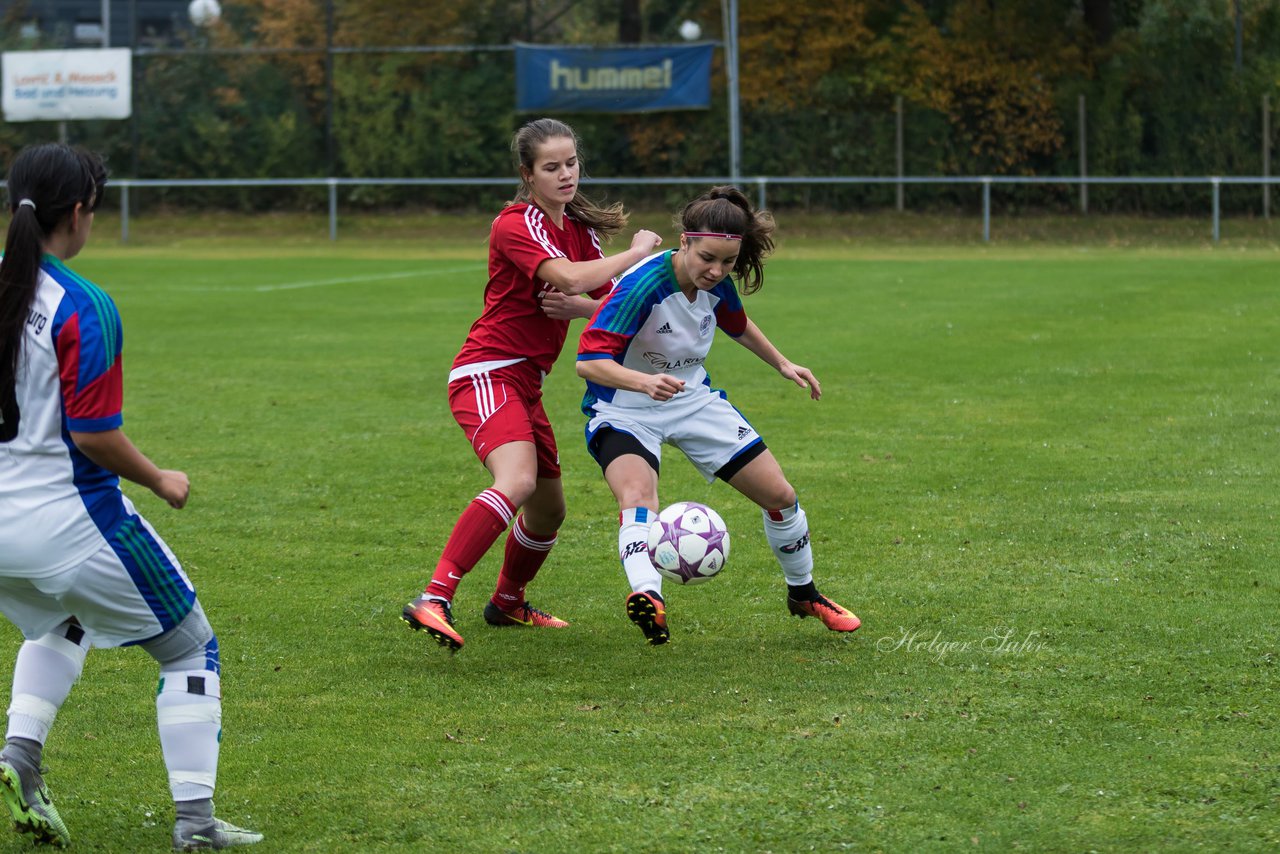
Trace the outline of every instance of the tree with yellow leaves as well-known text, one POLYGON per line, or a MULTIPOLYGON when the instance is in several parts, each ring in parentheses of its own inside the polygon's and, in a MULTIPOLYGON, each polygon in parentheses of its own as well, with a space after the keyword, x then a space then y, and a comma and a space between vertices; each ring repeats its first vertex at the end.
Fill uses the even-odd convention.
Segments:
POLYGON ((919 2, 909 1, 898 19, 876 45, 875 54, 884 73, 884 85, 901 93, 908 103, 944 114, 955 135, 955 148, 936 164, 940 172, 955 174, 1030 172, 1035 158, 1053 153, 1063 144, 1063 122, 1055 104, 1055 86, 1064 73, 1080 65, 1079 53, 1070 42, 1028 39, 1029 24, 1017 3, 999 6, 984 0, 956 0, 939 25, 934 23, 919 2))

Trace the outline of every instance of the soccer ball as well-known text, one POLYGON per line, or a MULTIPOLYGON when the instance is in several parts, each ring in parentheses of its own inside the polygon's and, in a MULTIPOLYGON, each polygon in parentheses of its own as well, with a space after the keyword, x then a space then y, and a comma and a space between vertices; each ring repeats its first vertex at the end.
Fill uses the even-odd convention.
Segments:
POLYGON ((217 22, 221 16, 221 8, 218 0, 191 0, 188 6, 188 16, 192 23, 199 27, 206 27, 211 26, 217 22))
POLYGON ((677 502, 663 509, 650 527, 647 542, 650 557, 654 566, 664 577, 683 584, 703 583, 722 571, 729 554, 730 537, 722 518, 713 510, 697 502, 677 502))

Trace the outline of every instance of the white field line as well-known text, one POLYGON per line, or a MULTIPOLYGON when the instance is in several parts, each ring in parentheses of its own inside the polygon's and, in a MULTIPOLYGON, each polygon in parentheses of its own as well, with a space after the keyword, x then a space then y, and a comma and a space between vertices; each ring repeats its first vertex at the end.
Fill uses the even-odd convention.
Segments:
POLYGON ((248 291, 264 293, 270 292, 392 280, 453 274, 484 269, 483 265, 472 265, 463 267, 408 271, 336 278, 305 280, 275 284, 244 287, 232 287, 196 286, 185 289, 193 291, 241 292, 248 291))

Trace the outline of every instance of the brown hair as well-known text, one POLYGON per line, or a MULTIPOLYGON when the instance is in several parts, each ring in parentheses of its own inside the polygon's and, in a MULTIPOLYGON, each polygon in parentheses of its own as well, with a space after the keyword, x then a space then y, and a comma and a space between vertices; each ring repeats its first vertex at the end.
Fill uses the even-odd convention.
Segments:
MULTIPOLYGON (((523 180, 524 170, 533 171, 539 147, 552 138, 564 137, 572 140, 578 152, 581 179, 586 174, 581 153, 581 146, 577 135, 569 125, 552 118, 541 118, 526 123, 513 136, 511 146, 518 172, 523 178, 514 198, 509 204, 534 202, 527 181, 523 180)), ((566 207, 566 211, 574 219, 597 231, 600 235, 607 238, 622 230, 629 219, 620 202, 604 207, 582 194, 580 188, 566 207)))
POLYGON ((767 210, 755 210, 747 197, 734 186, 716 186, 686 204, 674 223, 684 232, 699 232, 741 235, 741 247, 732 274, 738 281, 739 289, 744 296, 754 293, 763 286, 765 259, 774 249, 772 235, 775 229, 774 219, 767 210))
POLYGON ((86 150, 58 143, 25 147, 15 158, 9 170, 7 182, 11 217, 4 246, 3 262, 0 266, 0 441, 12 440, 17 428, 16 377, 26 324, 36 295, 44 242, 80 203, 88 211, 94 209, 101 200, 108 174, 100 157, 86 150))

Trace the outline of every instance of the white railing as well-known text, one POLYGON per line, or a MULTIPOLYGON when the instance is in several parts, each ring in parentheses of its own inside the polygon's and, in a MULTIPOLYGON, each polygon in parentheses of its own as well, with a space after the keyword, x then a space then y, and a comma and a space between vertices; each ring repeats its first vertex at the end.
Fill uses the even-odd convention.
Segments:
POLYGON ((1081 177, 1074 176, 1036 177, 1002 176, 958 177, 849 177, 837 176, 818 178, 767 177, 743 178, 740 183, 758 182, 762 207, 767 184, 803 184, 807 183, 872 185, 879 184, 975 184, 981 187, 982 211, 982 232, 984 243, 991 240, 991 185, 1077 185, 1083 187, 1107 185, 1209 185, 1211 189, 1211 208, 1212 238, 1215 243, 1221 240, 1221 185, 1228 184, 1267 186, 1280 183, 1280 177, 1233 177, 1217 176, 1195 177, 1081 177))
MULTIPOLYGON (((1113 185, 1207 185, 1210 189, 1212 239, 1215 243, 1221 240, 1221 186, 1226 185, 1268 186, 1280 183, 1280 177, 1260 176, 1148 177, 1091 177, 1063 176, 1040 177, 996 176, 958 177, 837 176, 746 176, 735 180, 721 176, 699 177, 634 178, 586 178, 583 183, 645 186, 734 184, 755 188, 758 207, 767 207, 767 191, 770 186, 808 185, 894 185, 900 188, 909 185, 977 185, 981 190, 983 242, 991 241, 991 189, 993 185, 1077 185, 1083 187, 1113 185)), ((126 243, 130 236, 130 201, 133 188, 326 187, 328 194, 329 239, 336 240, 338 232, 338 189, 345 187, 374 186, 414 186, 437 187, 480 186, 515 187, 513 178, 308 178, 286 179, 144 179, 112 178, 107 190, 115 188, 121 192, 121 240, 126 243)))

